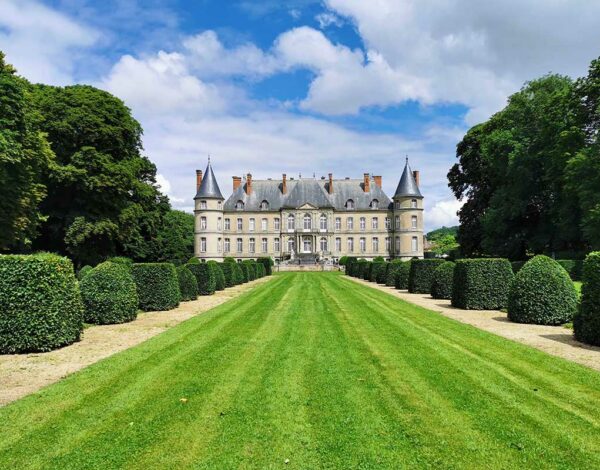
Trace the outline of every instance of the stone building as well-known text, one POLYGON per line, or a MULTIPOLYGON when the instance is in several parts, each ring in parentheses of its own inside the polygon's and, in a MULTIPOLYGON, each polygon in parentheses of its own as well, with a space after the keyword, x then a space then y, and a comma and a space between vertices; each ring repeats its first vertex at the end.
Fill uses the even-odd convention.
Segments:
POLYGON ((195 205, 195 255, 202 260, 221 260, 225 257, 233 257, 239 260, 269 256, 278 261, 291 260, 313 262, 317 259, 336 261, 343 255, 372 259, 376 257, 408 259, 423 257, 423 197, 419 188, 419 172, 410 170, 408 158, 395 193, 391 199, 382 191, 382 177, 364 174, 362 179, 334 179, 332 173, 326 178, 288 178, 284 173, 281 179, 254 180, 250 173, 244 178, 234 175, 232 193, 226 200, 220 191, 210 161, 204 173, 197 169, 195 205))

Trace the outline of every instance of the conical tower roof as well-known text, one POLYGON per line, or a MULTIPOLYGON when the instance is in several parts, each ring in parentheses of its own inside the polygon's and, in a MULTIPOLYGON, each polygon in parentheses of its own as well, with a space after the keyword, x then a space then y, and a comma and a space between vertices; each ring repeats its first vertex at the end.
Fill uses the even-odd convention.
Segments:
POLYGON ((224 200, 211 166, 210 159, 209 160, 201 184, 194 199, 207 199, 211 198, 224 200))
POLYGON ((408 162, 408 158, 407 157, 405 167, 395 192, 394 197, 417 197, 421 198, 423 197, 420 191, 408 162))

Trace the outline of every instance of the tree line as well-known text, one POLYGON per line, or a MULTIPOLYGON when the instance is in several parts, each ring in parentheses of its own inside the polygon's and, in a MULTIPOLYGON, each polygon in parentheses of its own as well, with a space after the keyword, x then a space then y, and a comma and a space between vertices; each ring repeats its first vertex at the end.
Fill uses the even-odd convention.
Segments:
POLYGON ((521 90, 510 97, 506 107, 486 121, 471 128, 457 146, 457 162, 448 173, 449 186, 457 198, 466 200, 459 213, 460 225, 458 236, 462 254, 468 256, 492 255, 518 259, 541 253, 565 257, 577 257, 593 249, 600 249, 600 62, 599 58, 591 63, 587 76, 574 80, 563 75, 550 74, 525 84, 521 90))
POLYGON ((36 251, 48 251, 68 255, 77 265, 94 264, 113 256, 126 256, 138 261, 164 261, 185 262, 193 253, 193 215, 171 209, 168 198, 160 192, 156 182, 156 167, 142 152, 142 128, 122 101, 106 92, 87 85, 61 87, 33 84, 18 75, 15 69, 4 61, 4 54, 0 54, 0 252, 24 253, 36 251))

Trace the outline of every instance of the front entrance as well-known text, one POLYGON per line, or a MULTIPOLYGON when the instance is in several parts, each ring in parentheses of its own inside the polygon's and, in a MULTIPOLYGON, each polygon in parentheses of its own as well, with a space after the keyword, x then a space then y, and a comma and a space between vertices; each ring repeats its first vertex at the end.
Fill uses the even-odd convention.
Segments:
POLYGON ((303 239, 303 253, 312 253, 312 237, 310 236, 304 236, 303 239))

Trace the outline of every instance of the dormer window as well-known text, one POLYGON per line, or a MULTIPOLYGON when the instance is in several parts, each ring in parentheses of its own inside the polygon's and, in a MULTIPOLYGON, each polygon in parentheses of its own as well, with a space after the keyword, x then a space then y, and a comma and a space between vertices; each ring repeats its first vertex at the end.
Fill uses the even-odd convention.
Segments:
POLYGON ((244 202, 242 200, 238 200, 236 203, 235 208, 237 210, 243 210, 244 208, 244 202))
POLYGON ((377 199, 373 199, 375 200, 372 200, 371 204, 371 208, 374 209, 378 209, 379 207, 379 201, 377 199))
POLYGON ((350 199, 346 201, 346 209, 349 210, 354 210, 355 208, 354 201, 351 199, 350 199))
POLYGON ((264 200, 263 200, 260 205, 260 209, 263 210, 267 210, 269 209, 269 205, 268 201, 264 200))

